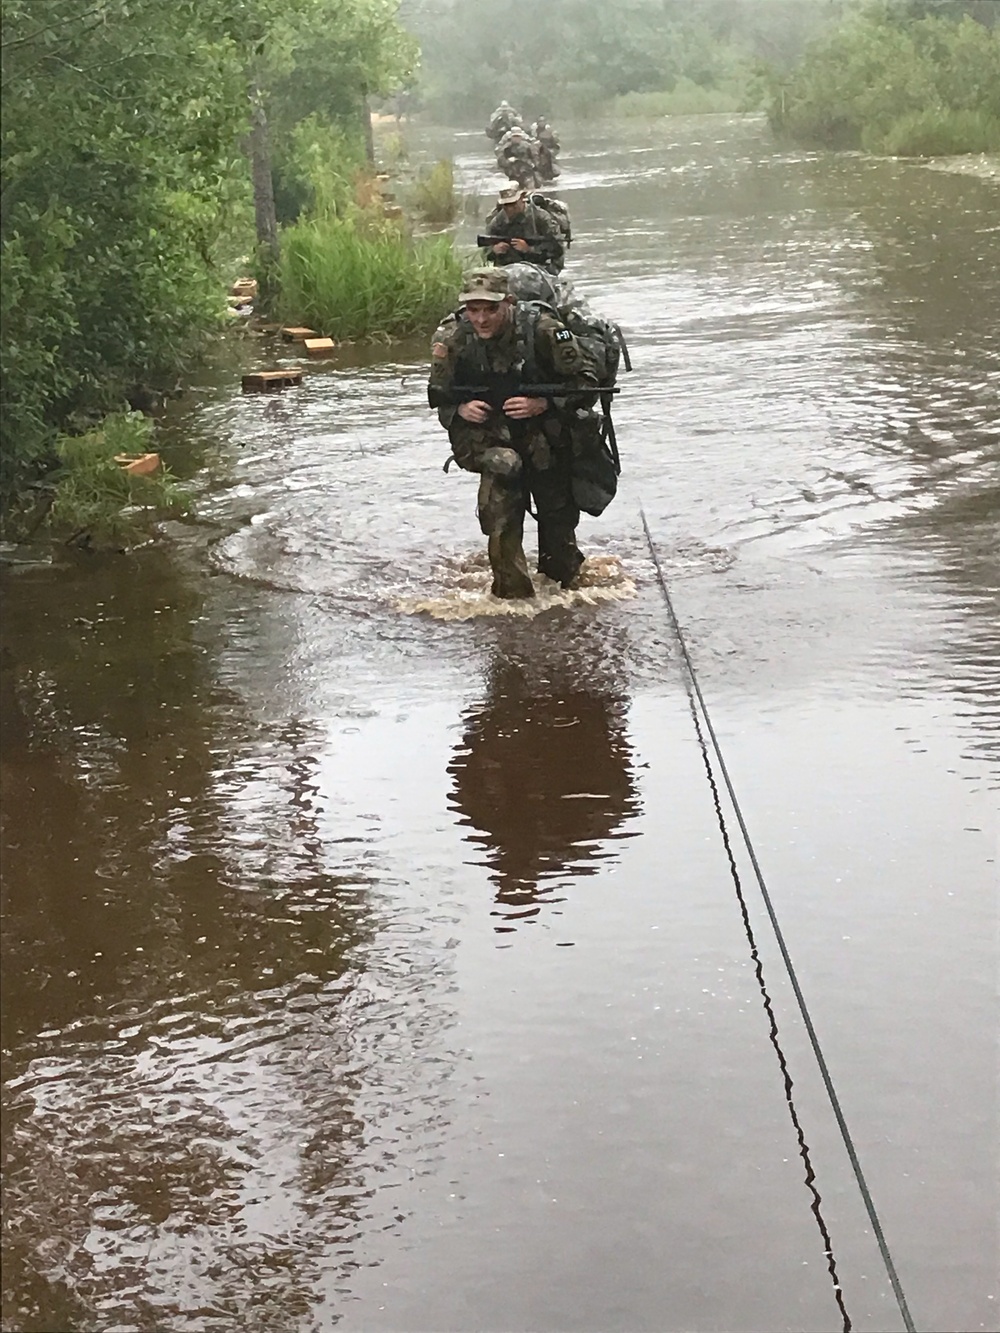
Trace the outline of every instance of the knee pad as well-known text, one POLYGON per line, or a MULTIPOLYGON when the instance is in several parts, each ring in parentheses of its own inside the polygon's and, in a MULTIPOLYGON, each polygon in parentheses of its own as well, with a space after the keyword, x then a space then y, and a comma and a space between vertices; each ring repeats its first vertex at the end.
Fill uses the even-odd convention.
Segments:
POLYGON ((481 472, 502 479, 512 479, 518 477, 522 470, 522 462, 520 457, 514 449, 501 447, 491 447, 484 451, 481 457, 481 472))

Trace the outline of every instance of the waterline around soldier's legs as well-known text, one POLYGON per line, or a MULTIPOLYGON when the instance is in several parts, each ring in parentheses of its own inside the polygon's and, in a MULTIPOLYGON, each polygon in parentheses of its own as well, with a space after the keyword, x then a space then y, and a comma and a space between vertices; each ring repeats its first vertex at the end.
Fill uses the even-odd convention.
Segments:
POLYGON ((493 575, 492 594, 502 598, 533 597, 535 592, 529 575, 523 547, 523 527, 526 508, 526 494, 520 477, 515 474, 514 478, 501 477, 485 472, 481 475, 478 499, 478 514, 481 527, 488 539, 488 553, 493 575))
POLYGON ((536 593, 529 574, 523 548, 523 517, 515 524, 509 524, 488 536, 488 552, 493 575, 492 592, 494 596, 505 598, 533 597, 536 593))
POLYGON ((568 474, 562 469, 554 469, 536 472, 531 482, 537 516, 538 534, 538 571, 565 587, 569 587, 579 574, 584 558, 576 542, 576 530, 581 513, 572 501, 568 474))

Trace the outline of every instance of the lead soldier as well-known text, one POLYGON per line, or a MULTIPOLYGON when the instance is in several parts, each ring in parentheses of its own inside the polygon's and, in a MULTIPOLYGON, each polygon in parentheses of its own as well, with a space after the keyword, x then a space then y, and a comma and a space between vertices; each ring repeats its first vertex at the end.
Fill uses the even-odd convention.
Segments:
POLYGON ((530 499, 534 504, 538 530, 538 570, 564 587, 572 587, 584 560, 575 540, 580 514, 573 487, 574 432, 591 414, 598 374, 592 357, 553 311, 517 301, 510 295, 505 270, 485 268, 470 273, 460 298, 461 308, 434 333, 429 388, 459 467, 480 474, 477 510, 493 573, 492 593, 502 599, 534 596, 523 547, 523 523, 530 499))

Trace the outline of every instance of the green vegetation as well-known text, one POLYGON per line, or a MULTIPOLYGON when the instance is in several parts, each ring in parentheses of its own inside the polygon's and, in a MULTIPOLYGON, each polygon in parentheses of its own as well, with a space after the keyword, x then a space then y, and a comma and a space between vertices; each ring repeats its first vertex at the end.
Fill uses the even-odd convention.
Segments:
POLYGON ((138 414, 112 414, 105 418, 100 427, 78 436, 63 436, 57 441, 56 449, 61 465, 52 478, 54 489, 46 523, 53 536, 86 540, 87 545, 123 547, 148 539, 154 520, 184 513, 190 504, 186 493, 162 464, 156 472, 141 476, 131 475, 118 460, 126 456, 139 457, 151 449, 151 423, 138 414))
POLYGON ((881 2, 853 12, 843 26, 812 46, 788 78, 771 77, 769 117, 775 132, 805 144, 913 156, 1000 151, 1000 28, 978 21, 968 14, 928 14, 924 5, 881 2))
MULTIPOLYGON (((66 469, 84 464, 64 440, 123 407, 136 390, 174 383, 225 325, 225 291, 239 255, 251 252, 261 231, 261 200, 275 188, 285 219, 349 206, 359 165, 367 161, 368 95, 386 93, 410 76, 416 45, 396 21, 396 0, 30 0, 0 0, 2 69, 0 275, 0 498, 6 503, 56 467, 63 469, 62 495, 68 496, 66 469)), ((122 482, 113 468, 102 474, 110 492, 122 482)), ((55 519, 71 501, 60 499, 52 506, 55 519)))
POLYGON ((455 192, 454 167, 451 159, 443 159, 418 173, 412 192, 413 205, 425 222, 434 225, 445 225, 454 221, 459 207, 455 192))
POLYGON ((288 320, 300 321, 336 339, 354 339, 370 335, 401 336, 433 327, 458 292, 462 270, 449 236, 409 240, 397 225, 345 218, 329 217, 300 222, 283 233, 280 275, 282 315, 288 320))
POLYGON ((591 116, 608 112, 629 115, 685 114, 747 108, 757 69, 763 61, 783 70, 799 57, 807 41, 838 16, 843 0, 550 0, 543 6, 532 0, 509 0, 502 10, 470 11, 464 0, 407 0, 403 12, 422 44, 421 92, 423 107, 439 120, 480 125, 503 96, 528 115, 591 116))
POLYGON ((721 88, 707 88, 682 76, 671 92, 627 93, 614 99, 608 109, 613 116, 641 118, 646 119, 666 116, 723 113, 734 113, 745 109, 745 86, 728 90, 721 88))

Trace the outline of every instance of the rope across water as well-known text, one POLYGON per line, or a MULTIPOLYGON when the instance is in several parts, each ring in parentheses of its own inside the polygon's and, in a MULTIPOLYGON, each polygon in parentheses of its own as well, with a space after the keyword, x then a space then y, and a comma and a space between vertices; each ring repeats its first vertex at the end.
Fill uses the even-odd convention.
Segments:
POLYGON ((759 888, 837 1124, 853 1170, 906 1331, 916 1333, 904 1293, 830 1073, 744 819, 672 601, 644 510, 640 505, 640 514, 649 550, 685 668, 685 684, 720 827, 771 1028, 770 1038, 777 1054, 785 1082, 787 1099, 806 1169, 806 1181, 813 1195, 812 1208, 822 1235, 837 1304, 843 1317, 845 1333, 849 1333, 851 1322, 845 1308, 828 1231, 819 1209, 819 1196, 814 1187, 814 1175, 801 1128, 790 1094, 792 1086, 785 1059, 778 1042, 775 1016, 764 983, 762 967, 753 934, 712 767, 701 723, 707 731, 759 888))

